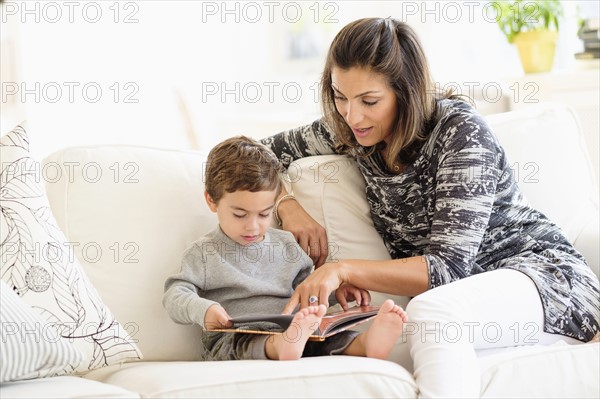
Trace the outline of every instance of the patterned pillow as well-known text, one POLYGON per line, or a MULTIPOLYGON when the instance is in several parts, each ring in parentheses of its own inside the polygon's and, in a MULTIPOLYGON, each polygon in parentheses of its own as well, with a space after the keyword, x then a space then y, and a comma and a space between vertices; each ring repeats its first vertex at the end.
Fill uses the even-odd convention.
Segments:
POLYGON ((2 351, 0 351, 0 383, 26 379, 39 378, 72 373, 82 359, 82 354, 65 339, 59 336, 56 329, 45 321, 26 303, 13 292, 4 281, 0 279, 0 330, 2 342, 2 351))
POLYGON ((74 343, 85 357, 75 371, 84 372, 101 367, 141 358, 141 353, 130 336, 116 320, 93 287, 73 253, 73 243, 68 242, 53 217, 43 187, 41 165, 29 155, 29 139, 24 129, 20 125, 0 140, 0 271, 2 280, 39 313, 44 320, 54 326, 61 336, 74 343))

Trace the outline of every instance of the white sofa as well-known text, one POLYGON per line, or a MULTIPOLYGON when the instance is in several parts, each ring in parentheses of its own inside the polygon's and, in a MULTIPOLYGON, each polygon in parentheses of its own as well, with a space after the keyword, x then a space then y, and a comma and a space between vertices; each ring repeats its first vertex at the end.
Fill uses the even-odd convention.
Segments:
MULTIPOLYGON (((145 359, 93 370, 81 376, 65 376, 6 383, 0 387, 0 397, 303 397, 381 397, 414 398, 419 394, 411 373, 405 344, 399 342, 388 361, 348 357, 308 358, 289 362, 259 361, 197 362, 200 345, 198 327, 177 325, 170 320, 161 304, 164 280, 179 269, 182 252, 200 235, 214 227, 216 219, 204 204, 202 178, 204 155, 196 152, 129 146, 88 146, 64 149, 47 157, 44 162, 62 165, 98 165, 103 176, 96 181, 76 172, 73 178, 46 184, 47 195, 58 223, 70 241, 82 244, 93 243, 104 251, 98 261, 78 252, 81 264, 105 303, 136 341, 145 359)), ((597 275, 599 266, 598 185, 594 180, 577 119, 571 110, 557 104, 543 104, 526 110, 490 116, 488 120, 506 149, 524 192, 533 204, 557 222, 587 259, 597 275)), ((600 343, 579 345, 531 346, 480 352, 481 397, 600 397, 600 343)), ((327 228, 332 258, 347 257, 381 259, 389 257, 371 222, 363 191, 363 181, 351 160, 340 155, 305 158, 290 168, 294 192, 306 209, 327 228)), ((375 295, 376 303, 385 295, 375 295)), ((396 298, 405 305, 407 298, 396 298)))

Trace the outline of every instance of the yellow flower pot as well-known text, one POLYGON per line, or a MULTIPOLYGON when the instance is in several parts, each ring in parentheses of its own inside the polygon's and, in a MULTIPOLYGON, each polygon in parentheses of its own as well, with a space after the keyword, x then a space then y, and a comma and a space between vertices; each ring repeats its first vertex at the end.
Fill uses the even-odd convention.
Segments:
POLYGON ((513 42, 517 47, 523 69, 527 73, 534 73, 547 72, 551 70, 553 65, 556 43, 558 36, 557 31, 541 30, 536 31, 530 31, 518 33, 514 38, 513 42))

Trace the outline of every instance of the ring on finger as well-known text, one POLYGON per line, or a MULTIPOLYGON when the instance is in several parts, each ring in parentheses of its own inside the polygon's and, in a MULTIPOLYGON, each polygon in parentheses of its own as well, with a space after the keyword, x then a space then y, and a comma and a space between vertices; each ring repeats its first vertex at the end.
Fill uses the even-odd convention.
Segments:
POLYGON ((313 295, 312 294, 309 298, 309 303, 312 304, 318 303, 319 300, 317 296, 313 295))

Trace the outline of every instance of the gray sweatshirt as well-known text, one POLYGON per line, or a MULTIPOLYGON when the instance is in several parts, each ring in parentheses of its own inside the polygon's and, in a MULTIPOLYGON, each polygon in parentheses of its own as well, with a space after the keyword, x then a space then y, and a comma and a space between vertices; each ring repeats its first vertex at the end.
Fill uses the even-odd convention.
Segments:
POLYGON ((218 303, 233 317, 255 313, 281 313, 296 287, 309 275, 313 267, 312 260, 302 251, 290 232, 270 228, 261 242, 243 246, 230 239, 218 227, 197 241, 184 253, 180 272, 167 278, 164 289, 163 305, 172 319, 179 324, 197 324, 203 326, 206 312, 211 305, 218 303))

